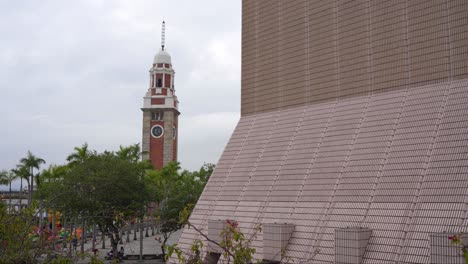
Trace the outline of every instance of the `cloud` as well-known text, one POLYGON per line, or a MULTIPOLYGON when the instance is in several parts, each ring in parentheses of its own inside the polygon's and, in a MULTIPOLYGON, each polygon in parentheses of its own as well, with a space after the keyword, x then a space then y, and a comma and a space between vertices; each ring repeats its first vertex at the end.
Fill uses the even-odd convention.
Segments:
POLYGON ((198 169, 204 163, 216 163, 221 155, 240 117, 238 112, 219 112, 215 113, 212 113, 186 117, 181 117, 179 121, 179 146, 179 159, 184 168, 188 168, 192 170, 198 169))
POLYGON ((196 170, 204 162, 216 162, 238 119, 240 107, 240 1, 206 1, 102 0, 68 1, 50 0, 40 1, 26 0, 22 1, 0 1, 0 15, 2 19, 0 26, 0 113, 0 169, 11 169, 30 150, 48 162, 61 164, 74 147, 87 142, 96 150, 117 149, 119 145, 128 145, 141 141, 142 98, 148 87, 148 71, 154 55, 159 50, 161 20, 167 20, 166 45, 172 57, 176 74, 175 83, 181 111, 179 141, 179 155, 183 167, 196 170))

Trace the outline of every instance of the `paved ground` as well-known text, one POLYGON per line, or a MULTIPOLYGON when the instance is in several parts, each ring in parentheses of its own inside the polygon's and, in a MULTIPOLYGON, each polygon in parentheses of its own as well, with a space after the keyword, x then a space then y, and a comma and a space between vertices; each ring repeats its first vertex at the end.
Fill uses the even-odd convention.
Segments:
MULTIPOLYGON (((162 237, 161 234, 156 234, 153 236, 151 236, 151 230, 149 233, 149 237, 145 237, 145 232, 143 232, 143 254, 161 254, 161 243, 157 239, 160 237, 162 237)), ((133 232, 129 237, 130 241, 126 243, 126 237, 124 235, 123 244, 119 244, 118 249, 123 246, 125 250, 125 254, 138 255, 140 254, 140 243, 139 232, 137 232, 137 240, 133 240, 134 238, 133 232)), ((106 238, 105 245, 105 249, 102 248, 102 240, 98 239, 96 243, 96 247, 98 250, 98 254, 100 259, 104 260, 106 253, 110 251, 110 241, 106 238)), ((181 231, 179 231, 170 236, 167 244, 175 244, 180 236, 181 231)), ((123 263, 159 263, 155 260, 144 260, 141 262, 138 260, 124 260, 123 263)), ((84 247, 86 253, 92 254, 92 245, 91 240, 88 240, 84 247)), ((77 261, 81 264, 89 263, 89 258, 85 258, 87 259, 77 261)), ((80 251, 80 246, 79 244, 77 250, 80 251)), ((113 263, 110 260, 109 263, 113 263)))

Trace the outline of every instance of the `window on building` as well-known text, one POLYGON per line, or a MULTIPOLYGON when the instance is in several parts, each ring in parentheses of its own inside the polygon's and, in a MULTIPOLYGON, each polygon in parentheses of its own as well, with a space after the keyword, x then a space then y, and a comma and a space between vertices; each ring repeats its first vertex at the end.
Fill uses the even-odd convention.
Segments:
POLYGON ((173 126, 173 140, 175 140, 177 136, 177 131, 175 126, 173 126))
POLYGON ((162 79, 157 79, 157 83, 156 87, 162 87, 162 79))
POLYGON ((152 112, 152 120, 163 120, 163 113, 162 111, 158 111, 156 112, 152 112))

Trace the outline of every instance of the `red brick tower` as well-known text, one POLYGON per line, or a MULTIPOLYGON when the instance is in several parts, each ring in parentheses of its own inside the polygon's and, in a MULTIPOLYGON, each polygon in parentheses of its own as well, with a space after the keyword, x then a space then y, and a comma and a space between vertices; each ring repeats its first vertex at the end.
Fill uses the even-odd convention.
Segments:
POLYGON ((150 79, 148 91, 144 97, 143 112, 143 122, 142 155, 144 160, 151 160, 151 162, 156 169, 160 169, 169 162, 177 160, 177 147, 178 117, 180 113, 178 110, 178 100, 175 94, 174 81, 174 71, 172 67, 171 57, 165 49, 165 25, 163 21, 161 49, 154 58, 153 64, 149 71, 150 79))

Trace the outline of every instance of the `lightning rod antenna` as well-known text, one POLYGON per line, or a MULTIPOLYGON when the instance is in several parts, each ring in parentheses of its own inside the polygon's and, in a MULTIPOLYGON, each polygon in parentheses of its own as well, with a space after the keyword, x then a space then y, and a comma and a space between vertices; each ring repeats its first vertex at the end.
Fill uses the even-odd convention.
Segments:
POLYGON ((165 21, 163 21, 162 24, 161 39, 161 45, 163 51, 165 47, 165 21))

